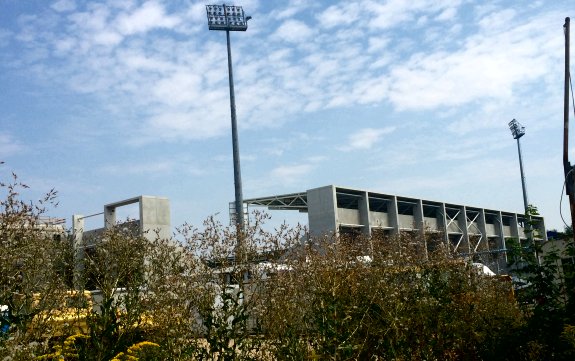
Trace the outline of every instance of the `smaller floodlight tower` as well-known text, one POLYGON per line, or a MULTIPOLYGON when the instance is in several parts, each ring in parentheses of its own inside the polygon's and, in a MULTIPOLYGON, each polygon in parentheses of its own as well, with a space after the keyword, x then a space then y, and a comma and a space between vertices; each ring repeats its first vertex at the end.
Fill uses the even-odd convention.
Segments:
POLYGON ((517 120, 513 119, 509 124, 509 127, 511 131, 513 138, 517 140, 517 144, 518 150, 519 160, 521 176, 523 195, 524 206, 526 215, 528 212, 528 201, 525 180, 524 172, 523 168, 522 155, 520 143, 520 139, 525 133, 525 128, 517 120))

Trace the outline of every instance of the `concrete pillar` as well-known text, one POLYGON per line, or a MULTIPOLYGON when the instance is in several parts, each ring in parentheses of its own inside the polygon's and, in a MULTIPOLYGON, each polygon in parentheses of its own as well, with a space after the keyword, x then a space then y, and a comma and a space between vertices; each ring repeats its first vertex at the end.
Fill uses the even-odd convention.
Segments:
POLYGON ((114 205, 108 205, 104 206, 104 228, 107 229, 113 228, 116 224, 116 206, 114 205))
POLYGON ((418 199, 414 208, 414 219, 415 227, 419 232, 422 237, 424 237, 425 232, 425 228, 424 217, 422 200, 418 199))
POLYGON ((136 203, 139 203, 139 223, 140 231, 147 237, 151 239, 156 239, 156 230, 161 238, 171 238, 170 206, 168 198, 151 196, 140 196, 109 204, 104 206, 104 228, 109 229, 116 225, 116 208, 136 203))
POLYGON ((84 250, 83 235, 85 227, 84 216, 82 215, 72 215, 72 244, 74 257, 74 261, 73 280, 74 288, 79 289, 81 288, 81 277, 83 269, 84 250))
POLYGON ((521 238, 519 232, 518 219, 517 214, 513 214, 510 227, 511 231, 511 235, 519 241, 520 241, 521 238))
POLYGON ((73 215, 72 218, 72 227, 73 243, 74 249, 79 246, 82 245, 84 229, 84 216, 82 215, 73 215))
POLYGON ((371 234, 371 225, 369 209, 369 199, 368 192, 362 192, 362 195, 359 201, 359 207, 358 207, 360 223, 363 225, 362 230, 363 234, 369 237, 371 234))
POLYGON ((543 218, 539 219, 537 219, 537 224, 536 226, 540 234, 540 237, 545 241, 547 241, 548 240, 546 230, 545 223, 543 218))
POLYGON ((441 203, 440 209, 440 213, 438 216, 438 226, 443 229, 445 245, 449 248, 449 237, 447 225, 447 221, 446 208, 445 203, 441 203))
MULTIPOLYGON (((485 211, 484 209, 480 209, 479 215, 477 221, 478 227, 481 234, 481 241, 479 242, 485 242, 486 246, 486 250, 489 250, 489 244, 487 236, 487 232, 485 216, 485 211)), ((476 247, 480 245, 478 243, 478 245, 476 247)))
POLYGON ((414 219, 415 227, 418 231, 420 235, 423 248, 423 251, 425 255, 425 259, 428 259, 427 245, 425 237, 425 226, 423 208, 423 204, 421 199, 418 199, 414 208, 414 219))
POLYGON ((506 265, 508 261, 507 257, 505 236, 504 233, 503 223, 502 212, 498 210, 497 215, 498 216, 497 221, 498 225, 497 230, 499 238, 499 248, 505 250, 504 255, 506 265))
POLYGON ((335 187, 332 185, 313 189, 307 191, 308 213, 308 221, 310 232, 310 237, 315 238, 327 236, 334 236, 338 231, 337 203, 336 196, 335 187))
POLYGON ((160 197, 141 196, 139 200, 140 224, 140 230, 145 237, 153 241, 158 236, 163 239, 167 239, 171 237, 170 207, 169 203, 169 199, 160 197))
POLYGON ((470 253, 468 227, 466 208, 465 206, 461 206, 457 221, 458 225, 461 230, 463 234, 460 243, 458 250, 462 252, 470 253))
POLYGON ((393 229, 392 234, 398 235, 400 232, 398 211, 397 198, 396 196, 391 196, 391 197, 388 204, 388 214, 390 226, 394 228, 393 229))

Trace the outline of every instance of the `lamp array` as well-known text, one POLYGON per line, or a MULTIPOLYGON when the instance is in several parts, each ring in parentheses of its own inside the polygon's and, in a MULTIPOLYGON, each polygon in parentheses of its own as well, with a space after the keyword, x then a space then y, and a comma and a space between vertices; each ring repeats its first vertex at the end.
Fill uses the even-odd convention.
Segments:
POLYGON ((209 29, 214 30, 247 31, 247 21, 243 10, 241 6, 215 5, 206 5, 207 14, 209 29))

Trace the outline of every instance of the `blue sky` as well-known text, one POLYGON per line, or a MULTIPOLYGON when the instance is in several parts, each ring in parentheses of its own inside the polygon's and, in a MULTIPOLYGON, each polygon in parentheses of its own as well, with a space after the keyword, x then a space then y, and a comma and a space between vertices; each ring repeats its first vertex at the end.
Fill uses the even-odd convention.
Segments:
MULTIPOLYGON (((526 127, 526 135, 521 138, 529 201, 538 207, 550 228, 564 228, 559 214, 562 185, 564 18, 575 14, 572 1, 365 0, 351 1, 283 1, 245 0, 239 3, 251 18, 248 31, 231 33, 244 198, 296 192, 330 184, 520 213, 523 207, 517 149, 506 123, 515 118, 526 127)), ((187 222, 198 226, 207 216, 216 214, 227 223, 228 204, 234 197, 225 32, 207 30, 206 1, 175 0, 0 0, 0 161, 0 176, 3 181, 13 171, 32 188, 30 198, 55 187, 59 192, 59 205, 49 215, 70 219, 72 214, 101 213, 104 204, 143 194, 170 197, 173 226, 187 222)), ((273 222, 306 222, 305 215, 272 211, 273 222)), ((569 218, 567 199, 563 199, 563 214, 569 218)), ((575 160, 575 143, 572 139, 571 159, 575 160)))

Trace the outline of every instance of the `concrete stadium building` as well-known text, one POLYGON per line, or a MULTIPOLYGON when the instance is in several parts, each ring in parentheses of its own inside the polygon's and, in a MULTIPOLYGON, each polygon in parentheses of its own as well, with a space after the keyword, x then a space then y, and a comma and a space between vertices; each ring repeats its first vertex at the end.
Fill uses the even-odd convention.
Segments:
POLYGON ((98 239, 98 235, 117 224, 116 209, 134 204, 138 204, 138 209, 139 219, 131 221, 146 238, 153 239, 157 236, 161 238, 171 238, 171 232, 170 205, 168 198, 162 197, 140 195, 139 196, 104 205, 103 212, 85 216, 80 214, 73 215, 72 217, 74 246, 78 248, 87 247, 83 242, 87 240, 93 242, 98 239), (104 215, 104 223, 102 228, 87 230, 85 228, 85 219, 99 215, 104 215))
MULTIPOLYGON (((88 215, 76 214, 72 216, 72 244, 74 251, 75 263, 74 284, 78 284, 77 276, 81 273, 82 266, 81 262, 85 257, 86 253, 93 252, 93 249, 102 241, 102 237, 105 231, 112 228, 118 224, 117 215, 117 209, 137 203, 139 218, 127 221, 119 221, 123 226, 132 227, 134 231, 152 241, 158 237, 164 239, 168 239, 172 236, 171 227, 171 219, 169 198, 142 195, 135 197, 104 205, 103 212, 88 215), (85 228, 85 220, 92 217, 100 216, 103 215, 104 221, 103 227, 89 230, 85 228)), ((93 291, 95 303, 99 302, 99 291, 93 291)))
MULTIPOLYGON (((366 235, 396 235, 402 232, 416 232, 424 242, 432 237, 440 237, 457 254, 477 258, 497 273, 505 272, 507 268, 506 255, 506 240, 512 238, 526 241, 530 233, 525 231, 528 225, 526 216, 522 214, 478 207, 394 195, 331 185, 308 190, 304 192, 248 199, 244 200, 244 205, 266 207, 271 210, 295 210, 308 213, 309 232, 312 237, 328 234, 347 234, 360 233, 366 235)), ((544 217, 534 216, 531 222, 535 224, 533 234, 536 239, 546 240, 544 217)))

